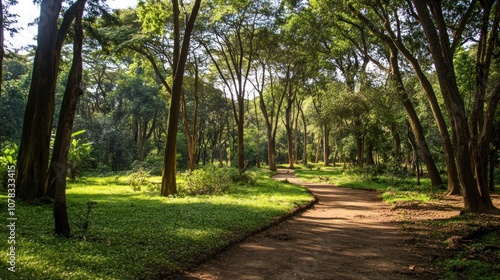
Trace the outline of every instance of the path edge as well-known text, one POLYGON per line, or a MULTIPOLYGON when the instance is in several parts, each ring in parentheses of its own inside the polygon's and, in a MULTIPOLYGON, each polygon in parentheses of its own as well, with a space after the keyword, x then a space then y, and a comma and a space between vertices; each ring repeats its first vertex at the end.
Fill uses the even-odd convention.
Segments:
MULTIPOLYGON (((268 224, 242 235, 238 238, 233 241, 210 254, 193 262, 191 267, 181 271, 180 271, 174 275, 170 275, 166 279, 192 279, 187 274, 208 261, 227 251, 232 248, 245 242, 249 239, 273 227, 278 225, 295 216, 302 213, 311 208, 319 201, 318 197, 311 192, 308 188, 302 185, 289 182, 282 182, 288 184, 292 184, 303 188, 314 198, 305 204, 297 205, 292 211, 282 215, 276 217, 270 220, 268 224), (181 278, 177 278, 180 276, 181 278)), ((272 179, 276 174, 270 177, 272 179)))

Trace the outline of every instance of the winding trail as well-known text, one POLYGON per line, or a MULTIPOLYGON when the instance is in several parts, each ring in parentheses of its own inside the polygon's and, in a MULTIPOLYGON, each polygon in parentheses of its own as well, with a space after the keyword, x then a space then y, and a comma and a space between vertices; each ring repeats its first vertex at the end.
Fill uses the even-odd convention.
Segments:
POLYGON ((284 180, 307 187, 319 200, 312 208, 252 237, 222 253, 212 260, 185 274, 181 279, 288 279, 427 279, 424 275, 417 273, 418 267, 430 260, 426 257, 418 255, 412 246, 406 245, 405 236, 396 222, 398 219, 397 214, 390 210, 390 205, 380 201, 376 192, 334 187, 328 184, 314 183, 305 183, 296 178, 292 170, 281 170, 273 179, 284 180))

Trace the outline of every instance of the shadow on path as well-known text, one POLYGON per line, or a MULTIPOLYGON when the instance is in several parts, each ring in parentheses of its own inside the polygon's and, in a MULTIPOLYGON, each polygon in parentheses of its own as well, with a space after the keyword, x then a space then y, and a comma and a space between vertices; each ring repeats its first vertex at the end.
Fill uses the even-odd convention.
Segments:
POLYGON ((318 198, 318 202, 310 209, 234 246, 214 259, 200 266, 194 271, 188 273, 181 279, 332 279, 426 279, 425 275, 418 275, 413 268, 427 261, 412 251, 412 246, 405 246, 405 236, 395 222, 397 218, 390 210, 391 206, 380 201, 376 192, 334 187, 327 184, 302 182, 296 178, 292 170, 280 170, 273 178, 277 180, 287 180, 292 183, 305 186, 318 198))

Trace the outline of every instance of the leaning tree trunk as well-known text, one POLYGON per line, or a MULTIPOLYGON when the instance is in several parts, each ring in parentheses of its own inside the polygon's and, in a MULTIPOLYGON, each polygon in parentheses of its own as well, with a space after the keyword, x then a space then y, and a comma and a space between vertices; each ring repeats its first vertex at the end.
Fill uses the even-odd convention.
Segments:
POLYGON ((59 29, 57 27, 58 18, 62 1, 46 0, 41 3, 40 19, 38 26, 37 49, 35 55, 32 78, 26 108, 17 164, 17 180, 16 197, 22 200, 33 201, 45 195, 48 177, 49 155, 52 127, 55 104, 55 92, 61 49, 65 38, 75 16, 75 10, 79 1, 71 6, 65 13, 63 20, 59 29))
POLYGON ((447 33, 440 3, 429 2, 429 7, 423 2, 413 0, 429 45, 436 71, 440 87, 450 118, 455 139, 455 160, 459 163, 457 167, 458 176, 464 197, 464 205, 465 211, 472 212, 484 212, 491 208, 491 200, 485 202, 478 188, 478 181, 475 177, 473 166, 484 163, 483 161, 477 162, 472 162, 477 159, 473 156, 474 143, 470 141, 471 139, 464 102, 460 95, 455 74, 453 62, 453 51, 450 47, 450 41, 447 33), (432 8, 432 16, 428 8, 432 8))
MULTIPOLYGON (((406 92, 399 67, 398 56, 398 49, 394 46, 390 46, 390 55, 391 75, 400 99, 407 114, 410 126, 414 136, 416 144, 421 152, 425 164, 431 180, 431 184, 434 186, 438 186, 443 184, 443 182, 436 165, 427 143, 420 120, 409 97, 406 92)), ((460 189, 452 186, 458 186, 458 182, 448 184, 448 194, 456 194, 455 191, 460 189)), ((453 165, 451 168, 455 168, 456 169, 453 165)))
POLYGON ((77 2, 79 4, 74 27, 75 31, 74 40, 73 60, 62 102, 50 167, 47 195, 54 199, 53 211, 55 226, 55 233, 62 236, 69 237, 70 233, 70 229, 66 203, 66 179, 68 167, 68 157, 71 141, 71 137, 78 98, 83 92, 81 88, 82 76, 82 47, 83 41, 82 18, 84 8, 86 0, 77 2))

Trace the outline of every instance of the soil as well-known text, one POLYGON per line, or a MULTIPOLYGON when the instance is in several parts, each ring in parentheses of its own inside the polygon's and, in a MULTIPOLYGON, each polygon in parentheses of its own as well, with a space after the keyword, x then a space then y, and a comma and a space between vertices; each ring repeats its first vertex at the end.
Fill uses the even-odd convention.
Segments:
MULTIPOLYGON (((325 183, 304 183, 297 179, 291 170, 280 170, 274 178, 305 186, 318 200, 311 208, 236 245, 193 270, 184 274, 180 279, 287 279, 439 279, 440 272, 434 261, 444 255, 453 254, 443 241, 456 234, 463 235, 467 228, 462 227, 452 228, 447 224, 445 229, 439 228, 440 224, 432 221, 446 220, 459 214, 463 203, 459 197, 447 197, 434 203, 418 204, 409 202, 392 205, 381 201, 378 192, 335 187, 325 183)), ((497 195, 493 195, 494 204, 498 206, 500 199, 497 195)), ((490 221, 499 221, 497 216, 485 218, 490 221)))

